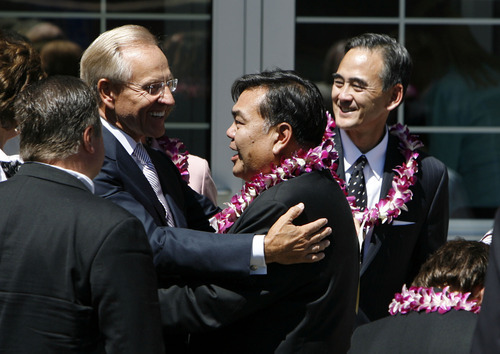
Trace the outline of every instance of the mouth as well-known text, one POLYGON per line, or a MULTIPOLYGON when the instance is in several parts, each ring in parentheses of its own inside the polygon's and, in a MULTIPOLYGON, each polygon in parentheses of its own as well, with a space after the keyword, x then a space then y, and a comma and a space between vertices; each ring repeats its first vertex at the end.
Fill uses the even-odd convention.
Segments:
POLYGON ((231 157, 231 161, 234 163, 235 163, 237 159, 238 161, 239 156, 239 153, 235 146, 234 148, 230 143, 229 148, 235 152, 235 154, 231 157))
POLYGON ((149 112, 149 114, 151 117, 160 119, 165 117, 165 111, 157 111, 155 112, 149 112))
POLYGON ((338 106, 341 112, 344 113, 348 113, 356 111, 356 108, 350 107, 346 107, 338 106))

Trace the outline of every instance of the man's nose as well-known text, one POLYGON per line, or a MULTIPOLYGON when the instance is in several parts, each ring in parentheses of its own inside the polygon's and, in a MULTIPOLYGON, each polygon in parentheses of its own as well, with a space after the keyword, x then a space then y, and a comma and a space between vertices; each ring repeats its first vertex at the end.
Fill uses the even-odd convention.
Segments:
POLYGON ((168 87, 166 86, 165 86, 159 96, 158 101, 163 104, 170 105, 175 105, 175 100, 172 93, 168 87))
POLYGON ((233 122, 229 127, 226 132, 227 137, 231 139, 234 139, 235 133, 235 123, 233 122))

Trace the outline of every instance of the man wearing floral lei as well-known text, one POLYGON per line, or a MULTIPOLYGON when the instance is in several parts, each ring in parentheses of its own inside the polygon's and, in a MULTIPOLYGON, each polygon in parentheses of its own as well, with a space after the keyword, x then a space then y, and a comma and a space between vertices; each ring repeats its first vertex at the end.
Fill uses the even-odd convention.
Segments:
POLYGON ((318 263, 290 265, 269 264, 267 274, 238 280, 200 278, 198 282, 179 285, 160 292, 160 299, 169 299, 162 308, 162 316, 166 331, 190 330, 190 353, 284 353, 299 352, 308 353, 331 352, 342 353, 347 351, 354 323, 359 271, 358 245, 350 209, 343 192, 332 176, 331 169, 337 156, 333 144, 333 121, 326 113, 318 87, 289 71, 276 70, 243 76, 233 84, 232 95, 236 103, 232 108, 233 121, 226 133, 231 140, 229 146, 233 151, 233 174, 246 182, 241 192, 232 199, 227 208, 216 216, 213 221, 219 232, 242 233, 266 233, 276 220, 292 206, 300 202, 305 203, 305 212, 294 221, 299 225, 321 218, 327 218, 332 231, 331 244, 325 251, 325 258, 318 263), (204 334, 198 333, 211 328, 215 329, 204 334))
POLYGON ((367 33, 351 39, 346 44, 344 56, 334 77, 332 89, 333 110, 339 134, 335 136, 337 149, 339 156, 337 173, 341 184, 350 195, 349 199, 354 216, 361 225, 358 237, 360 241, 362 261, 360 273, 360 309, 358 315, 358 323, 368 322, 389 315, 386 309, 394 294, 405 284, 411 283, 419 268, 430 254, 446 241, 448 226, 448 175, 444 164, 417 149, 423 145, 400 124, 389 128, 386 124, 389 113, 397 108, 402 101, 408 85, 412 65, 410 56, 406 49, 394 39, 386 35, 367 33), (363 185, 358 190, 355 185, 363 185))

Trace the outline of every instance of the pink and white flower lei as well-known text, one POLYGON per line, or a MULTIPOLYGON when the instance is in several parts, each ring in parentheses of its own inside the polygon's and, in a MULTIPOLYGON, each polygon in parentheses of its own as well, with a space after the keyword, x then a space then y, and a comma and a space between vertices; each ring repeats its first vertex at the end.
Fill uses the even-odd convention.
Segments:
POLYGON ((396 315, 397 313, 406 314, 412 311, 418 312, 423 311, 427 313, 436 312, 443 314, 453 309, 469 311, 475 313, 479 313, 481 308, 475 300, 469 301, 467 300, 471 293, 469 292, 463 294, 459 292, 449 292, 449 286, 445 287, 441 292, 435 293, 434 288, 418 287, 411 287, 408 290, 404 284, 401 293, 397 293, 389 306, 389 314, 396 315))
POLYGON ((171 159, 174 163, 179 171, 184 181, 189 182, 188 161, 188 152, 184 144, 180 139, 176 138, 170 138, 166 136, 162 136, 161 138, 157 138, 156 140, 160 146, 171 159))
POLYGON ((333 174, 337 167, 334 161, 338 160, 338 156, 333 139, 334 135, 335 122, 329 113, 327 113, 327 126, 322 141, 320 145, 305 152, 301 149, 291 157, 282 160, 280 166, 272 166, 271 172, 266 174, 259 173, 250 181, 245 183, 239 194, 234 195, 231 199, 229 203, 224 203, 228 206, 219 213, 212 217, 210 221, 213 228, 219 233, 226 233, 234 223, 255 198, 262 192, 282 182, 298 176, 304 173, 318 170, 329 169, 333 174))
MULTIPOLYGON (((419 155, 417 149, 423 146, 422 142, 415 136, 410 134, 408 128, 399 123, 389 128, 390 133, 396 136, 400 140, 399 148, 405 159, 404 163, 394 169, 396 173, 392 182, 392 188, 390 189, 386 198, 382 199, 372 208, 361 211, 355 205, 355 197, 347 197, 354 216, 361 224, 361 230, 375 225, 380 222, 383 223, 391 223, 393 219, 397 218, 403 210, 407 211, 406 203, 412 199, 413 193, 410 188, 416 181, 416 174, 418 171, 418 164, 417 159, 419 155)), ((345 186, 345 182, 339 178, 338 181, 341 186, 345 186)))

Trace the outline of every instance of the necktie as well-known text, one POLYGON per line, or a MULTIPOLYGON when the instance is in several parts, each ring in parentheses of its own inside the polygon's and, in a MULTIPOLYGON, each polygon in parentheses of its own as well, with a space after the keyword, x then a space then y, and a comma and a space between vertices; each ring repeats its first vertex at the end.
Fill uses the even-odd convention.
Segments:
POLYGON ((6 161, 0 161, 0 165, 6 176, 8 178, 12 177, 19 169, 21 165, 22 164, 18 161, 16 160, 14 161, 10 161, 4 162, 6 161))
POLYGON ((164 208, 167 225, 172 227, 175 226, 170 210, 166 201, 162 193, 161 187, 157 172, 146 150, 142 144, 138 143, 135 148, 133 152, 133 156, 137 158, 143 166, 143 172, 148 181, 153 189, 158 199, 164 208))
POLYGON ((365 209, 367 204, 366 197, 366 190, 365 181, 364 177, 363 170, 367 162, 365 155, 361 155, 355 162, 353 171, 350 178, 348 188, 348 195, 356 197, 356 204, 360 209, 361 211, 365 209))

